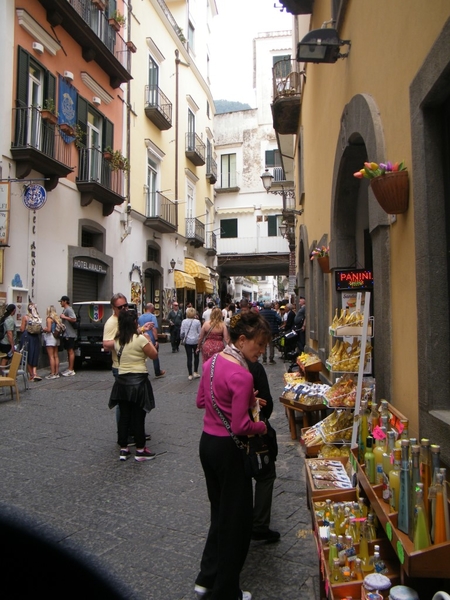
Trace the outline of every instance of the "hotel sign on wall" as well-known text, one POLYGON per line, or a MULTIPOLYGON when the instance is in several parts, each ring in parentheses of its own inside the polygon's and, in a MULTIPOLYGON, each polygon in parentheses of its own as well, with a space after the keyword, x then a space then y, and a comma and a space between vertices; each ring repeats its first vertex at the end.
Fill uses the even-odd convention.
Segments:
POLYGON ((10 208, 10 183, 1 183, 0 186, 0 246, 8 246, 9 234, 10 208))
POLYGON ((360 291, 373 291, 373 275, 372 271, 364 269, 348 269, 346 270, 339 270, 335 271, 336 290, 341 292, 344 291, 351 291, 355 292, 360 291))

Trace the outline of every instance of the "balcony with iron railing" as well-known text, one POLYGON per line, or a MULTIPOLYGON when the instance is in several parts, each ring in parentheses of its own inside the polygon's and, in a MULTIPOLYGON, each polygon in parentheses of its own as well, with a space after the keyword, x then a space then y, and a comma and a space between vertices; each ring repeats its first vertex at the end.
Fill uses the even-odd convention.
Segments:
POLYGON ((205 241, 205 224, 200 221, 199 219, 190 217, 192 218, 186 218, 186 229, 185 236, 189 243, 195 247, 199 247, 203 245, 205 241))
POLYGON ((222 170, 219 177, 219 186, 215 188, 215 192, 219 194, 232 193, 240 191, 240 182, 238 178, 238 174, 234 170, 228 171, 222 170))
POLYGON ((212 157, 208 156, 207 158, 206 165, 206 179, 208 179, 210 184, 215 184, 217 181, 217 164, 212 157))
POLYGON ((217 253, 217 241, 216 234, 212 231, 206 233, 205 245, 206 253, 207 256, 215 256, 217 253))
POLYGON ((299 70, 299 63, 294 59, 287 59, 276 62, 272 70, 273 78, 273 101, 272 105, 273 127, 277 133, 283 135, 296 134, 298 129, 300 113, 300 107, 302 76, 299 70))
POLYGON ((151 228, 156 231, 163 233, 175 233, 178 229, 178 216, 177 203, 173 202, 159 192, 153 192, 147 191, 146 196, 146 219, 143 224, 151 228))
POLYGON ((55 188, 60 177, 65 177, 74 170, 71 164, 71 145, 65 142, 57 125, 43 119, 41 110, 33 105, 13 109, 14 137, 11 147, 11 153, 16 163, 16 176, 20 179, 26 178, 32 170, 42 173, 46 179, 45 188, 49 191, 55 188))
POLYGON ((145 113, 148 119, 154 123, 160 130, 169 130, 172 126, 172 104, 164 93, 163 93, 157 85, 145 85, 145 113))
POLYGON ((186 134, 186 147, 185 154, 188 159, 196 166, 201 166, 205 165, 205 161, 206 147, 199 136, 191 131, 186 134))
POLYGON ((102 151, 97 148, 80 148, 79 155, 79 163, 78 176, 76 180, 77 187, 81 194, 80 202, 82 206, 87 206, 95 199, 103 205, 103 216, 109 216, 113 211, 115 206, 122 204, 125 199, 123 190, 124 188, 124 170, 113 168, 111 162, 104 157, 102 151))
POLYGON ((38 0, 47 10, 47 20, 52 27, 62 26, 82 48, 82 56, 86 62, 94 61, 110 76, 110 83, 113 88, 119 87, 121 83, 129 82, 132 77, 129 71, 128 62, 129 50, 125 41, 111 26, 104 12, 97 7, 91 0, 38 0))

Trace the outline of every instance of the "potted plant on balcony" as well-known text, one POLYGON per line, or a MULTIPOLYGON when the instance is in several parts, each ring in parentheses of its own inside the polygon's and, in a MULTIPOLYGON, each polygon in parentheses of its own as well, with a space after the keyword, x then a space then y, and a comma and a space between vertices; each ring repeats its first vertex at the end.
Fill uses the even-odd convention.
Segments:
POLYGON ((117 10, 113 12, 108 21, 110 26, 117 32, 119 32, 121 27, 124 27, 126 23, 125 17, 117 10))
POLYGON ((137 48, 133 42, 129 40, 129 41, 126 42, 127 49, 128 48, 132 53, 136 53, 137 49, 137 48))
POLYGON ((365 178, 370 179, 370 185, 375 196, 378 202, 385 212, 389 214, 400 214, 406 212, 408 208, 409 188, 409 182, 408 173, 403 162, 399 163, 392 163, 389 161, 385 163, 366 162, 361 170, 354 173, 355 177, 360 179, 365 178))
POLYGON ((104 11, 106 7, 106 0, 92 0, 92 4, 98 8, 99 10, 104 11))
POLYGON ((114 153, 113 149, 109 146, 107 146, 103 151, 103 157, 106 161, 110 162, 112 161, 113 153, 114 153))
POLYGON ((75 137, 75 130, 73 126, 67 123, 60 123, 59 126, 60 131, 66 135, 70 137, 76 138, 75 137))
POLYGON ((103 152, 103 157, 110 163, 110 167, 112 171, 116 171, 121 170, 127 173, 129 170, 129 160, 122 154, 120 150, 113 150, 108 145, 103 152))
POLYGON ((317 247, 311 252, 310 259, 311 260, 317 259, 317 261, 323 273, 329 273, 331 272, 329 264, 329 246, 320 246, 322 247, 317 247))
POLYGON ((55 104, 53 99, 49 98, 44 101, 43 106, 41 110, 41 116, 42 120, 52 124, 56 124, 58 117, 55 104))

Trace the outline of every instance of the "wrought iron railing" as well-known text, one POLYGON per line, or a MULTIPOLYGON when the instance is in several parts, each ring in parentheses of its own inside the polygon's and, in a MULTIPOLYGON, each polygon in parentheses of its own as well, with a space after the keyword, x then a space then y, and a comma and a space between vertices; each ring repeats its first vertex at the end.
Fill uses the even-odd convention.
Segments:
POLYGON ((158 86, 154 85, 145 85, 145 106, 157 108, 165 117, 169 122, 172 122, 172 104, 168 98, 161 90, 158 86))
POLYGON ((272 69, 273 77, 273 97, 274 101, 278 97, 287 97, 301 94, 301 73, 298 71, 299 67, 297 61, 294 59, 285 59, 276 62, 272 69))
POLYGON ((216 181, 217 181, 217 164, 211 156, 207 157, 206 166, 206 175, 209 176, 213 176, 216 181))
POLYGON ((108 19, 103 11, 99 10, 90 0, 66 0, 82 18, 102 42, 121 64, 125 68, 128 70, 128 55, 129 51, 125 41, 109 24, 108 19))
POLYGON ((65 143, 60 134, 57 126, 46 121, 42 117, 41 111, 38 107, 33 106, 29 107, 13 108, 13 117, 15 125, 15 130, 14 139, 12 145, 13 148, 33 148, 39 151, 43 154, 67 166, 70 166, 70 144, 65 143))
POLYGON ((204 243, 205 239, 205 224, 200 221, 196 218, 186 218, 186 239, 194 239, 204 243))
POLYGON ((211 249, 217 251, 217 245, 216 234, 213 232, 207 232, 206 234, 205 247, 209 249, 211 249))
POLYGON ((206 147, 202 140, 197 134, 189 131, 186 135, 186 152, 195 152, 205 162, 205 153, 206 147))
POLYGON ((113 169, 110 161, 104 158, 103 154, 98 148, 80 148, 79 165, 77 182, 89 182, 98 184, 123 197, 124 170, 118 169, 113 169))
POLYGON ((177 227, 177 205, 162 194, 156 191, 157 192, 147 192, 146 203, 146 214, 147 218, 159 218, 176 227, 177 227))

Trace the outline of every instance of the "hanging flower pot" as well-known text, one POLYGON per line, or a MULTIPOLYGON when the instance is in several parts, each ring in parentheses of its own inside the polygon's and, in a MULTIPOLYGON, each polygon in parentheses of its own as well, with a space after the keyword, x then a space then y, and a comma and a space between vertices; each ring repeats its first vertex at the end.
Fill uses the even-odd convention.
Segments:
POLYGON ((111 17, 108 21, 109 25, 111 26, 114 31, 119 32, 121 27, 119 23, 116 19, 112 18, 111 17))
POLYGON ((50 111, 45 109, 46 110, 41 110, 41 119, 45 121, 52 124, 56 124, 58 119, 57 115, 50 111))
POLYGON ((127 41, 126 44, 127 48, 133 53, 136 53, 137 49, 137 48, 133 42, 131 41, 127 41))
POLYGON ((408 208, 409 190, 409 182, 408 173, 405 169, 404 171, 388 172, 375 178, 370 181, 371 188, 378 202, 385 212, 389 214, 400 214, 406 212, 408 208))
POLYGON ((319 256, 318 255, 317 260, 321 269, 323 273, 331 273, 329 262, 329 256, 325 256, 321 257, 319 256))
POLYGON ((361 179, 366 178, 370 179, 370 185, 375 196, 380 205, 387 214, 398 214, 406 212, 408 208, 409 188, 409 182, 408 173, 403 163, 392 163, 388 160, 387 163, 364 162, 364 166, 361 170, 354 173, 354 177, 361 179))
POLYGON ((103 153, 103 157, 106 161, 111 162, 113 157, 113 156, 112 152, 108 151, 105 150, 103 153))
POLYGON ((74 127, 70 125, 67 123, 61 123, 59 126, 61 132, 70 137, 75 137, 75 132, 74 127))

